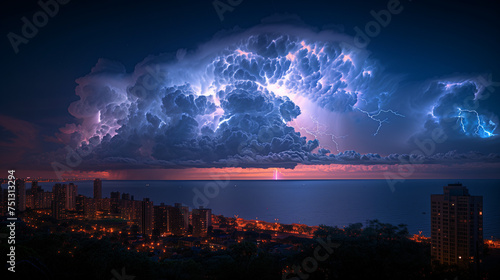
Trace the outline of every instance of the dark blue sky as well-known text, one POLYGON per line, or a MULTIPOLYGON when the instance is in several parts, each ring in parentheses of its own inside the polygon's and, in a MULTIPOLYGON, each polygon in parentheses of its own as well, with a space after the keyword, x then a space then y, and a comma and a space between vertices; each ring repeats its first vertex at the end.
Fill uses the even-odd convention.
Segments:
MULTIPOLYGON (((4 37, 1 42, 2 64, 3 105, 0 114, 27 124, 36 131, 37 144, 32 147, 21 147, 29 154, 43 153, 61 148, 66 144, 55 141, 59 129, 69 123, 82 123, 67 111, 69 104, 80 99, 75 93, 76 79, 87 75, 100 58, 120 62, 128 73, 132 73, 137 64, 149 56, 160 56, 162 60, 175 59, 176 50, 185 49, 193 53, 201 44, 211 41, 216 33, 235 29, 243 31, 259 25, 265 18, 275 15, 295 15, 313 32, 332 30, 355 37, 355 26, 363 29, 373 18, 369 11, 387 9, 388 1, 315 1, 255 1, 245 0, 231 11, 224 13, 224 21, 220 20, 212 1, 182 1, 171 3, 164 1, 73 1, 61 6, 56 15, 48 21, 28 43, 19 45, 19 53, 15 53, 7 35, 11 32, 21 34, 22 16, 32 20, 33 14, 41 10, 36 1, 13 1, 3 5, 1 30, 4 37)), ((379 35, 371 39, 366 49, 387 76, 398 77, 399 95, 414 94, 411 90, 405 91, 405 87, 414 89, 423 82, 444 77, 489 77, 494 81, 500 80, 499 51, 499 13, 493 1, 407 1, 401 1, 403 11, 393 16, 387 27, 382 28, 379 35)), ((498 140, 484 140, 479 137, 467 139, 449 141, 438 150, 443 153, 467 145, 460 153, 476 150, 479 145, 482 153, 498 152, 498 140)), ((363 154, 370 153, 391 154, 390 149, 384 148, 384 141, 374 141, 372 145, 342 145, 338 151, 355 150, 363 154)), ((486 121, 499 114, 498 96, 483 105, 486 121)), ((408 132, 399 148, 395 144, 394 153, 410 153, 412 148, 405 144, 416 135, 426 135, 408 132)), ((20 136, 2 124, 0 133, 5 143, 20 136)), ((406 126, 396 118, 390 121, 400 127, 406 126)), ((382 135, 378 138, 398 138, 393 135, 382 135)), ((1 150, 12 149, 10 145, 2 145, 1 150)), ((324 146, 336 153, 330 144, 324 146)), ((305 131, 294 127, 304 135, 305 131)))

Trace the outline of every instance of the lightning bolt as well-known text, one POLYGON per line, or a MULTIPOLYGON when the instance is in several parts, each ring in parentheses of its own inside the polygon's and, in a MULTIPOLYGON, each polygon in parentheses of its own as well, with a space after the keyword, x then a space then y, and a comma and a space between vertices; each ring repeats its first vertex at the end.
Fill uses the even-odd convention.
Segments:
POLYGON ((219 122, 216 129, 219 129, 222 124, 231 120, 234 116, 233 114, 231 117, 230 115, 230 117, 223 120, 219 122))
MULTIPOLYGON (((285 176, 287 175, 284 172, 280 171, 276 168, 274 170, 273 177, 274 175, 274 180, 281 180, 279 179, 281 174, 281 176, 285 176)), ((282 177, 284 178, 286 177, 282 177)))
MULTIPOLYGON (((310 115, 311 121, 315 124, 316 128, 313 130, 309 129, 306 127, 300 127, 299 129, 304 131, 311 135, 316 139, 320 136, 329 136, 334 144, 337 152, 340 152, 339 147, 339 143, 335 140, 338 139, 342 139, 347 137, 347 135, 343 136, 337 136, 334 134, 325 132, 320 129, 321 124, 320 123, 315 117, 311 116, 310 115)), ((323 147, 327 147, 329 146, 325 146, 323 147)))
POLYGON ((463 132, 467 135, 469 134, 466 129, 465 126, 467 125, 468 121, 464 115, 463 116, 464 111, 466 113, 474 114, 476 116, 477 124, 474 133, 482 138, 492 137, 498 135, 493 133, 498 125, 493 122, 494 121, 489 120, 488 124, 494 128, 489 131, 485 126, 485 122, 481 120, 479 113, 475 110, 471 110, 458 108, 459 113, 457 117, 460 123, 461 128, 463 132))
POLYGON ((394 111, 390 109, 386 110, 380 110, 375 114, 370 114, 370 113, 359 108, 354 108, 365 114, 371 119, 379 123, 379 125, 376 131, 373 135, 374 136, 376 136, 381 128, 383 123, 387 123, 388 122, 388 118, 383 119, 376 118, 382 113, 390 113, 396 116, 402 117, 406 117, 405 116, 394 111))

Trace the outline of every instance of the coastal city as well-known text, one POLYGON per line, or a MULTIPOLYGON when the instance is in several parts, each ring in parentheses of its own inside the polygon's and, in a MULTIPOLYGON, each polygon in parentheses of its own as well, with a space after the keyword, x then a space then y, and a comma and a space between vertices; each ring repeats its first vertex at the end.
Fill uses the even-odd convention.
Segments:
MULTIPOLYGON (((250 244, 260 252, 285 257, 291 257, 302 254, 310 244, 314 243, 319 237, 330 238, 332 234, 353 238, 360 238, 367 229, 376 229, 380 238, 390 240, 403 238, 410 242, 431 248, 430 252, 434 261, 443 265, 452 265, 475 271, 483 261, 483 247, 487 247, 490 251, 500 249, 500 242, 496 240, 483 240, 482 225, 482 197, 470 196, 466 187, 459 184, 450 184, 444 187, 444 194, 432 196, 431 237, 424 236, 420 233, 410 235, 403 224, 398 227, 371 220, 369 226, 363 229, 361 224, 352 224, 346 227, 310 226, 302 224, 283 224, 276 221, 245 220, 239 217, 229 217, 213 214, 211 209, 201 207, 192 209, 180 203, 172 205, 156 204, 148 198, 136 201, 133 194, 114 191, 107 198, 102 192, 103 179, 93 179, 93 197, 88 197, 78 194, 78 186, 74 183, 54 183, 51 192, 43 190, 36 180, 30 180, 31 188, 27 189, 25 180, 17 179, 15 183, 16 226, 19 233, 33 236, 38 232, 53 234, 70 234, 78 238, 86 238, 98 240, 108 240, 121 245, 129 251, 145 254, 151 261, 157 262, 195 258, 210 252, 216 253, 231 252, 237 245, 250 244)), ((5 187, 2 191, 0 211, 1 216, 6 217, 15 213, 9 213, 8 204, 9 191, 5 187)), ((287 275, 294 273, 294 267, 284 264, 281 272, 287 275)), ((68 251, 57 252, 73 258, 75 253, 69 248, 68 251)))
MULTIPOLYGON (((148 250, 152 252, 166 244, 177 244, 211 250, 224 250, 232 244, 246 240, 255 240, 259 245, 278 241, 279 246, 275 246, 275 250, 289 250, 294 246, 281 246, 286 238, 299 241, 305 238, 311 239, 318 226, 309 226, 302 224, 293 224, 289 225, 256 220, 246 220, 236 217, 227 217, 212 214, 212 210, 201 207, 192 210, 178 202, 173 205, 166 205, 162 203, 156 206, 148 197, 141 200, 134 200, 134 195, 129 193, 111 192, 109 197, 103 197, 102 190, 102 182, 99 178, 94 180, 94 197, 87 197, 78 194, 78 186, 73 183, 62 184, 58 183, 54 184, 51 192, 42 190, 37 181, 31 181, 31 188, 26 190, 25 181, 18 179, 16 183, 16 189, 17 209, 20 213, 26 226, 39 230, 54 232, 61 230, 60 221, 67 221, 63 231, 82 233, 91 237, 100 238, 107 236, 115 236, 132 250, 143 251, 148 250), (162 240, 162 244, 152 241, 162 240)), ((3 189, 1 212, 2 216, 6 215, 7 207, 7 189, 3 189)), ((169 257, 173 254, 166 249, 158 251, 158 259, 169 257)))

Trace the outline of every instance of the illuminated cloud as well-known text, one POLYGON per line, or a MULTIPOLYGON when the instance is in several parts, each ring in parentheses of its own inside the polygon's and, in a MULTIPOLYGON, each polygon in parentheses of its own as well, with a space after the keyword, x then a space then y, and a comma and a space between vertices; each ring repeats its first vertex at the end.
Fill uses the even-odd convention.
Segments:
POLYGON ((493 94, 494 90, 490 87, 491 83, 482 76, 462 77, 429 82, 427 88, 414 98, 415 111, 420 111, 419 120, 422 125, 411 138, 412 143, 417 139, 431 139, 434 132, 439 130, 446 138, 446 148, 450 150, 457 150, 466 151, 466 149, 487 152, 498 152, 497 124, 500 120, 495 113, 498 97, 493 94))
MULTIPOLYGON (((133 73, 126 73, 125 68, 118 63, 101 59, 89 74, 77 80, 76 94, 81 98, 69 106, 69 112, 80 121, 61 128, 59 137, 74 146, 92 146, 93 153, 87 163, 96 166, 144 167, 157 166, 166 168, 239 166, 244 167, 293 167, 299 164, 323 164, 338 163, 361 164, 393 164, 419 156, 381 152, 389 155, 384 157, 377 154, 362 154, 352 151, 340 152, 335 134, 314 132, 296 124, 297 119, 323 112, 334 115, 345 122, 334 129, 346 131, 346 142, 366 141, 365 137, 372 137, 374 142, 387 145, 387 133, 397 131, 403 123, 418 130, 401 136, 407 139, 428 135, 430 128, 441 127, 446 131, 465 138, 488 138, 496 136, 495 130, 498 119, 492 112, 482 108, 456 107, 455 103, 471 96, 479 101, 482 89, 471 79, 465 79, 460 82, 434 81, 428 84, 428 88, 404 100, 398 94, 401 77, 384 73, 378 62, 371 59, 367 51, 353 47, 352 38, 326 31, 317 33, 308 29, 281 25, 257 27, 244 31, 218 36, 195 51, 180 50, 176 55, 150 56, 137 65, 133 73), (339 153, 333 154, 316 139, 307 139, 304 134, 330 137, 339 153), (461 129, 452 131, 452 122, 461 124, 461 129)), ((443 153, 422 157, 418 161, 428 163, 443 162, 457 158, 474 161, 487 159, 498 160, 497 156, 466 153, 448 154, 443 153)), ((333 123, 330 119, 312 120, 316 122, 333 123)))

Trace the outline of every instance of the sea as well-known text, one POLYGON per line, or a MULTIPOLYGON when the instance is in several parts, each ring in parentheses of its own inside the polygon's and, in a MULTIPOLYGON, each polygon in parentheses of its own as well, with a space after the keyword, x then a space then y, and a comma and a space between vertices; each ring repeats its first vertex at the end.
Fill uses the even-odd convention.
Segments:
MULTIPOLYGON (((102 180, 102 197, 110 197, 110 192, 115 191, 132 194, 135 200, 150 199, 155 205, 181 203, 194 209, 202 206, 212 209, 212 213, 229 217, 236 217, 288 224, 297 223, 313 226, 324 225, 341 227, 360 222, 364 224, 369 220, 377 219, 383 223, 406 224, 411 235, 421 232, 424 236, 430 236, 430 194, 443 194, 443 187, 451 183, 461 183, 468 188, 471 195, 483 196, 483 228, 484 238, 500 238, 500 180, 434 180, 408 180, 398 183, 391 188, 386 180, 276 180, 258 181, 254 180, 220 181, 126 181, 102 180)), ((78 193, 89 197, 93 197, 93 181, 77 181, 78 193)), ((42 189, 51 192, 54 182, 41 182, 42 189)), ((32 187, 27 183, 26 188, 32 187)))

